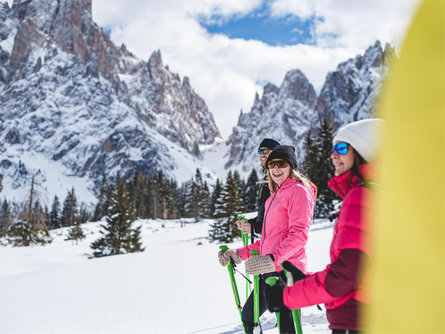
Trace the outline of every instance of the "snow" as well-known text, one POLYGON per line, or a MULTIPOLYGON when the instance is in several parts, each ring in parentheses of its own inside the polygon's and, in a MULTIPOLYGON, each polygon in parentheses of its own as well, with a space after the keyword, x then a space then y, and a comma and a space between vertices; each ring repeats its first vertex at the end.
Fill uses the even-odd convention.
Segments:
MULTIPOLYGON (((190 220, 138 220, 134 226, 141 225, 146 252, 99 258, 87 259, 91 254, 89 244, 98 238, 99 222, 82 225, 88 238, 76 245, 64 240, 67 233, 67 228, 52 231, 53 243, 46 246, 12 248, 8 246, 0 248, 0 321, 3 333, 224 333, 242 333, 239 316, 235 306, 227 270, 219 265, 217 258, 218 244, 209 242, 207 238, 210 220, 194 223, 190 220)), ((329 246, 332 235, 331 223, 323 221, 314 223, 309 234, 308 249, 309 271, 322 270, 329 261, 329 246)), ((313 307, 302 309, 302 320, 304 333, 330 333, 324 313, 313 307)), ((274 316, 267 312, 260 318, 266 333, 278 333, 274 316)), ((245 283, 240 275, 236 274, 241 300, 245 300, 245 283)), ((235 247, 241 246, 241 240, 228 246, 235 247)), ((242 264, 238 270, 244 271, 242 264)))

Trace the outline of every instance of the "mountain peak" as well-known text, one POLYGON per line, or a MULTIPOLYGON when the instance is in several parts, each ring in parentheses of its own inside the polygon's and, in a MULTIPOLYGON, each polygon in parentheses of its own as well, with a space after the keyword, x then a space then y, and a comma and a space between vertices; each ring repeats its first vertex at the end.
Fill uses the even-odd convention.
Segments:
POLYGON ((5 5, 1 8, 0 35, 2 61, 0 65, 0 89, 2 93, 0 137, 0 153, 7 158, 0 166, 0 174, 5 175, 5 180, 13 180, 13 189, 18 189, 26 183, 26 178, 45 165, 52 166, 41 173, 42 179, 51 184, 52 168, 72 177, 86 178, 82 182, 91 184, 99 181, 104 172, 112 178, 119 170, 122 176, 128 177, 138 171, 148 176, 161 169, 170 177, 185 179, 191 176, 199 165, 199 145, 212 143, 220 135, 211 113, 202 98, 194 92, 187 77, 181 82, 179 75, 171 72, 163 63, 160 50, 154 51, 147 62, 137 58, 127 50, 125 46, 116 47, 110 39, 109 34, 91 20, 91 0, 15 0, 11 8, 5 5), (19 175, 15 172, 26 157, 27 174, 19 175), (190 174, 176 175, 178 170, 185 171, 189 166, 193 166, 190 174), (194 162, 185 167, 184 159, 194 162))

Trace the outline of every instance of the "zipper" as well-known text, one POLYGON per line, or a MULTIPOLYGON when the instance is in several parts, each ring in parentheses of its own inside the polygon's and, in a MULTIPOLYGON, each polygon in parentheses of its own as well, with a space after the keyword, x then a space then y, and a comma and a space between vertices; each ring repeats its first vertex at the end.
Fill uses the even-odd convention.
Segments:
POLYGON ((264 239, 261 243, 260 252, 261 256, 263 254, 262 251, 264 241, 266 238, 266 224, 268 212, 280 188, 279 186, 277 189, 277 190, 274 195, 273 199, 272 199, 270 204, 268 208, 267 209, 264 219, 263 224, 264 235, 264 239))

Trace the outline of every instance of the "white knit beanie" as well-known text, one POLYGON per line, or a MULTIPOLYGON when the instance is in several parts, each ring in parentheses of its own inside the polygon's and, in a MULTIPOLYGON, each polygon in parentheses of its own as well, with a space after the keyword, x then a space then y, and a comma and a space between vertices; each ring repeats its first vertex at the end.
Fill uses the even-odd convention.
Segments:
POLYGON ((379 141, 379 135, 384 121, 376 118, 374 119, 366 119, 350 123, 339 129, 333 140, 333 143, 340 142, 345 142, 349 144, 364 158, 367 163, 373 160, 375 156, 379 141))

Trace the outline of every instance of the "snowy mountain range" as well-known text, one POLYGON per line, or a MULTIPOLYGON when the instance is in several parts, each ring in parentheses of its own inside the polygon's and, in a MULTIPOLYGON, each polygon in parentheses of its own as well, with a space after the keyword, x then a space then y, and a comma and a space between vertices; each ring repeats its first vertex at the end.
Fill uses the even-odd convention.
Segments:
MULTIPOLYGON (((70 188, 74 182, 76 187, 85 188, 82 193, 88 192, 103 173, 114 175, 118 171, 129 177, 136 170, 148 175, 162 167, 171 177, 191 176, 197 167, 201 167, 199 146, 213 143, 220 135, 213 118, 203 99, 194 92, 187 77, 182 79, 163 65, 160 51, 154 51, 147 62, 134 57, 123 44, 119 49, 110 40, 109 35, 91 20, 91 0, 39 0, 23 1, 15 0, 10 8, 5 2, 0 9, 0 94, 0 136, 1 172, 4 176, 5 190, 21 189, 28 183, 30 175, 37 174, 37 182, 45 186, 48 192, 58 192, 58 188, 70 188)), ((59 190, 64 196, 66 189, 59 190)))
POLYGON ((244 176, 252 170, 252 161, 257 161, 257 152, 258 145, 265 136, 278 140, 281 144, 294 145, 297 150, 297 158, 301 162, 305 156, 304 139, 308 131, 316 132, 320 128, 322 119, 326 118, 335 131, 339 126, 357 120, 372 117, 373 113, 373 108, 377 106, 377 98, 381 87, 382 77, 386 74, 388 67, 384 59, 390 59, 394 54, 393 48, 387 45, 383 51, 380 41, 376 41, 374 45, 370 46, 363 55, 359 55, 338 65, 335 71, 328 73, 324 84, 318 96, 305 75, 298 69, 288 71, 280 87, 270 84, 264 86, 263 94, 261 98, 256 94, 253 105, 249 113, 241 112, 238 122, 226 143, 230 147, 225 162, 225 168, 242 170, 244 176))
POLYGON ((95 202, 94 189, 103 174, 114 176, 118 171, 129 178, 137 170, 148 176, 160 169, 179 182, 188 180, 199 167, 205 179, 213 183, 217 177, 224 178, 228 169, 237 169, 244 178, 257 163, 256 148, 262 137, 273 137, 282 143, 296 145, 299 161, 304 157, 303 139, 308 130, 317 131, 321 117, 327 117, 335 127, 353 120, 369 117, 380 87, 380 80, 385 70, 383 64, 384 52, 378 41, 363 54, 340 64, 334 72, 329 73, 319 95, 303 73, 299 69, 289 70, 280 87, 269 83, 265 87, 261 98, 257 93, 250 113, 241 113, 230 137, 224 142, 204 100, 193 91, 189 78, 173 73, 163 63, 160 51, 154 51, 147 62, 137 58, 124 46, 116 47, 106 32, 92 21, 90 0, 15 0, 11 7, 6 3, 0 5, 0 172, 4 175, 2 196, 10 200, 21 200, 33 174, 43 193, 64 198, 68 189, 74 186, 78 195, 86 202, 95 202))

